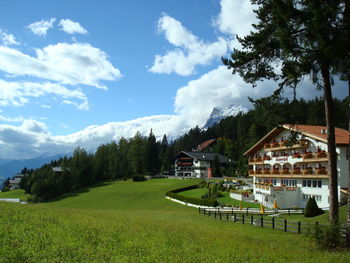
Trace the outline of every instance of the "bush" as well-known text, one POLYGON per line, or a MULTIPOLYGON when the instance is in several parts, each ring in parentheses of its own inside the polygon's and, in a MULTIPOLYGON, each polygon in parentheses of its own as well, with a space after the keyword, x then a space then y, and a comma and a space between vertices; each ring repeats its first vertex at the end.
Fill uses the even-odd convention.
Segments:
POLYGON ((148 180, 142 175, 136 175, 134 176, 133 176, 132 180, 135 182, 140 182, 148 180))
POLYGON ((4 186, 2 189, 2 192, 6 192, 10 191, 10 188, 8 186, 4 186))
POLYGON ((324 213, 324 211, 318 207, 317 202, 316 202, 314 197, 310 197, 305 207, 304 212, 304 216, 307 217, 312 217, 317 216, 324 213))
POLYGON ((340 239, 340 229, 339 225, 335 224, 327 226, 321 226, 317 225, 311 229, 311 230, 308 234, 311 238, 315 245, 320 249, 333 249, 338 248, 341 244, 340 239))
POLYGON ((179 193, 185 191, 194 189, 199 188, 199 185, 194 185, 190 186, 177 189, 170 191, 167 192, 166 195, 167 196, 180 201, 197 205, 214 207, 219 205, 216 199, 207 198, 203 199, 196 198, 183 196, 177 193, 179 193))

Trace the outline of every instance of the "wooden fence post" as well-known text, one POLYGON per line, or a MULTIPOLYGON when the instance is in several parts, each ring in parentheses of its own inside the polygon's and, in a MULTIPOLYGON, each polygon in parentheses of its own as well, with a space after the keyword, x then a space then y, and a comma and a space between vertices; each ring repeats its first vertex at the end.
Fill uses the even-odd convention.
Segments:
POLYGON ((229 214, 227 212, 226 216, 227 222, 229 219, 229 214))
POLYGON ((284 231, 287 232, 287 219, 285 219, 284 222, 284 231))
POLYGON ((248 212, 249 208, 247 206, 246 211, 247 216, 248 214, 248 212))
POLYGON ((251 224, 252 226, 254 222, 254 218, 252 214, 251 216, 251 224))
POLYGON ((220 212, 219 215, 220 220, 222 220, 222 214, 220 212))
POLYGON ((214 213, 215 213, 214 216, 216 219, 217 214, 215 210, 214 213))
POLYGON ((272 217, 272 228, 275 229, 275 217, 272 217))
POLYGON ((261 216, 261 227, 264 227, 263 216, 261 216))
POLYGON ((234 222, 236 222, 236 214, 234 214, 234 222))
POLYGON ((242 224, 244 224, 244 214, 242 214, 242 224))
POLYGON ((301 232, 301 223, 302 222, 298 221, 298 234, 302 233, 301 232))

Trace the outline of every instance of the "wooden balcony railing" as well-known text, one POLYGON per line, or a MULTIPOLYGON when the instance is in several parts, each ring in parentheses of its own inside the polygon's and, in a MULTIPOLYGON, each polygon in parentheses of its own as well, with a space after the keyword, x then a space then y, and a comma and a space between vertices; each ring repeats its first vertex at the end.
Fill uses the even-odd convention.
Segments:
POLYGON ((300 169, 293 169, 292 174, 296 174, 297 175, 302 174, 300 169))
POLYGON ((264 169, 263 172, 263 174, 271 174, 271 170, 269 169, 264 169))
POLYGON ((263 160, 271 160, 271 157, 269 156, 263 156, 263 160))
POLYGON ((324 151, 320 151, 322 152, 318 152, 316 155, 317 158, 327 158, 328 156, 328 154, 324 151))
POLYGON ((287 175, 285 174, 290 174, 290 173, 289 169, 283 169, 282 172, 282 174, 287 175))
POLYGON ((303 170, 303 174, 305 175, 309 175, 314 173, 315 172, 311 169, 305 169, 307 170, 303 170))
POLYGON ((313 158, 313 154, 311 153, 305 153, 304 155, 303 153, 303 158, 306 159, 312 159, 313 158))

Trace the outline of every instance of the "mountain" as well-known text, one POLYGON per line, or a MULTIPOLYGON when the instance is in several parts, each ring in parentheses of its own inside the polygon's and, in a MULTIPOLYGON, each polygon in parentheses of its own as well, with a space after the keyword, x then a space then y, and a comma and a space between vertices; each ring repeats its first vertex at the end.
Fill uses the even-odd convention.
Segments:
POLYGON ((49 156, 42 156, 34 159, 20 160, 0 160, 0 187, 4 180, 9 177, 12 177, 18 173, 25 167, 29 169, 33 169, 38 168, 45 164, 64 156, 66 154, 57 154, 59 155, 49 156))
POLYGON ((223 119, 230 116, 235 116, 242 112, 243 113, 247 113, 248 111, 249 110, 245 107, 241 105, 235 104, 231 104, 221 108, 214 107, 212 113, 211 113, 209 118, 205 124, 202 129, 208 129, 208 128, 213 126, 218 123, 223 119))

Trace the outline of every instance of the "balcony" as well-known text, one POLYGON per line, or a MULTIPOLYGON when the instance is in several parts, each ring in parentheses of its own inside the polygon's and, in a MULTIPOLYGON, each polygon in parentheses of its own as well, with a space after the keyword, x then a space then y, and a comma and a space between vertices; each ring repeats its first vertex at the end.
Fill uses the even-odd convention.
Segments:
POLYGON ((282 175, 289 175, 290 173, 289 169, 283 169, 282 171, 282 175))
POLYGON ((264 147, 266 149, 270 149, 271 151, 275 151, 289 149, 306 148, 309 146, 309 142, 310 141, 302 139, 304 140, 300 140, 300 142, 296 144, 289 146, 287 146, 288 142, 287 140, 282 141, 278 142, 274 142, 269 144, 265 144, 264 147))
POLYGON ((263 172, 263 174, 271 174, 271 170, 269 169, 264 169, 263 172))
POLYGON ((307 152, 309 153, 306 153, 302 155, 303 159, 312 159, 314 157, 312 153, 311 152, 307 152))
POLYGON ((316 154, 316 158, 328 158, 328 154, 324 151, 321 151, 316 154))
POLYGON ((316 173, 319 175, 329 174, 328 173, 328 171, 324 168, 321 168, 317 169, 316 173))
POLYGON ((292 157, 295 158, 301 158, 302 157, 300 153, 294 153, 292 157))
POLYGON ((250 157, 248 161, 249 161, 250 164, 255 163, 263 163, 263 158, 261 157, 254 157, 256 158, 250 157))
POLYGON ((314 172, 312 168, 308 168, 310 169, 304 169, 303 172, 304 175, 310 175, 314 174, 314 172))
POLYGON ((301 175, 302 174, 300 168, 295 168, 292 170, 292 174, 295 175, 301 175))
POLYGON ((265 161, 266 160, 271 160, 271 157, 269 156, 263 156, 263 160, 265 161))
POLYGON ((280 175, 281 173, 279 169, 273 169, 272 172, 273 175, 280 175))
POLYGON ((249 175, 254 175, 255 173, 255 171, 253 170, 249 170, 248 174, 249 172, 249 175))

